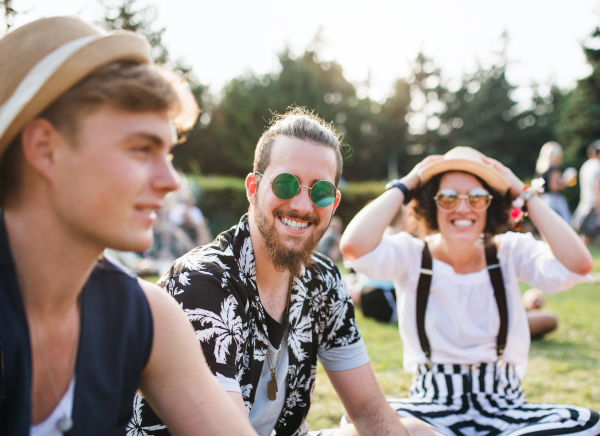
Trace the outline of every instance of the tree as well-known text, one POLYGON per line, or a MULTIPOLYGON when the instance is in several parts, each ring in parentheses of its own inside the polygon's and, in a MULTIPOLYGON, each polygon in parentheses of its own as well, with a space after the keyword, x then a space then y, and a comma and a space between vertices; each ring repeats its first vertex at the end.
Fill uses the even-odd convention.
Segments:
POLYGON ((512 169, 521 179, 533 176, 535 164, 540 148, 545 142, 554 139, 553 129, 557 115, 557 105, 560 101, 560 91, 554 87, 548 96, 541 97, 534 83, 534 95, 528 108, 521 112, 511 96, 516 87, 506 79, 508 35, 501 36, 502 48, 498 53, 495 64, 487 68, 480 66, 474 74, 464 76, 458 87, 450 87, 442 80, 440 71, 433 66, 432 61, 421 54, 416 59, 414 69, 414 81, 411 87, 411 105, 409 137, 411 144, 407 147, 408 155, 443 153, 456 146, 470 146, 489 156, 499 160, 512 169))
POLYGON ((157 12, 156 8, 150 5, 145 7, 137 7, 138 0, 120 0, 121 2, 117 4, 107 3, 107 0, 99 0, 105 9, 105 15, 100 23, 106 30, 129 30, 143 35, 148 41, 152 47, 154 60, 159 63, 166 64, 169 59, 169 54, 167 49, 162 42, 162 37, 166 28, 154 29, 154 23, 157 17, 157 12))
MULTIPOLYGON (((586 150, 590 143, 600 138, 600 49, 589 48, 584 45, 583 50, 588 62, 592 67, 592 73, 586 78, 579 80, 575 88, 566 95, 556 128, 556 132, 560 142, 565 149, 565 164, 579 167, 586 158, 586 150)), ((600 40, 600 27, 594 30, 591 35, 591 45, 600 40)))
POLYGON ((357 98, 355 86, 344 78, 341 66, 335 62, 326 62, 319 59, 317 47, 315 43, 297 59, 286 49, 279 56, 281 72, 263 75, 248 74, 234 79, 225 86, 219 105, 214 108, 210 122, 197 136, 191 136, 184 148, 175 151, 175 164, 186 171, 192 170, 188 162, 197 162, 202 173, 209 174, 225 174, 243 177, 251 170, 255 145, 274 113, 283 114, 290 105, 303 106, 316 112, 321 118, 333 123, 344 134, 344 141, 352 147, 352 155, 345 160, 344 176, 350 180, 383 179, 386 175, 391 142, 383 140, 379 129, 383 107, 367 98, 361 100, 357 98))
POLYGON ((13 1, 14 0, 0 0, 0 5, 4 10, 4 19, 6 27, 6 31, 8 31, 12 25, 15 15, 16 17, 17 11, 12 7, 13 1))

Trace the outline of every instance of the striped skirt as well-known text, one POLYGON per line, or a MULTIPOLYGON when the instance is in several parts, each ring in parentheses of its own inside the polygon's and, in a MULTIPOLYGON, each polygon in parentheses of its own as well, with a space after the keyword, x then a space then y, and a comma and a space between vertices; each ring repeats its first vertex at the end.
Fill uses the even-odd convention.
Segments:
POLYGON ((535 404, 525 402, 522 387, 513 365, 504 363, 500 368, 496 364, 482 363, 478 365, 463 365, 435 364, 430 370, 424 365, 420 365, 411 385, 411 397, 407 399, 389 399, 390 404, 401 416, 418 418, 429 423, 443 434, 462 436, 528 435, 533 436, 560 435, 595 436, 600 435, 600 417, 598 412, 582 407, 552 404, 535 404))

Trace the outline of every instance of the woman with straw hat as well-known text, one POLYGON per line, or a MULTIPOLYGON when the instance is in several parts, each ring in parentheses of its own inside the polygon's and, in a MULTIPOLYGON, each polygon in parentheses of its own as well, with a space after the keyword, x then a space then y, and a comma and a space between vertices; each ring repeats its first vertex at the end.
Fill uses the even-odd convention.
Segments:
POLYGON ((394 281, 396 288, 400 330, 404 349, 404 368, 414 374, 410 398, 390 402, 400 415, 416 417, 428 422, 445 434, 463 435, 554 434, 600 435, 599 414, 583 407, 525 403, 520 382, 525 375, 530 339, 526 313, 520 298, 519 279, 547 292, 566 290, 577 282, 591 281, 592 257, 572 228, 538 198, 539 188, 526 186, 504 165, 468 147, 456 147, 444 155, 427 157, 404 178, 390 183, 386 192, 363 209, 349 224, 341 240, 341 248, 349 266, 374 278, 394 281), (400 208, 412 198, 415 215, 427 237, 419 239, 405 233, 383 237, 384 230, 400 208), (511 203, 514 199, 524 207, 546 242, 536 240, 529 234, 509 232, 511 203))
POLYGON ((152 63, 149 45, 143 38, 128 32, 105 34, 73 16, 41 19, 17 28, 0 39, 0 295, 0 435, 103 435, 144 434, 144 429, 132 422, 133 398, 139 387, 174 434, 254 434, 248 421, 219 386, 207 366, 189 322, 175 301, 159 287, 136 278, 102 255, 104 248, 143 252, 151 242, 151 227, 164 195, 180 186, 168 156, 176 139, 175 126, 184 130, 194 123, 198 112, 190 92, 152 63))

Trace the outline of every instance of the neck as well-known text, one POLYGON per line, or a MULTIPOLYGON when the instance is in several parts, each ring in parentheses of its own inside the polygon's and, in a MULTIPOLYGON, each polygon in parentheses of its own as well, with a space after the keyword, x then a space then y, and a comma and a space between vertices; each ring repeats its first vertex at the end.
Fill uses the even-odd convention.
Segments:
POLYGON ((32 306, 27 309, 33 311, 38 319, 62 317, 77 305, 77 299, 90 274, 96 260, 102 252, 102 248, 84 244, 74 238, 51 214, 38 210, 31 206, 24 206, 17 209, 10 208, 4 211, 4 216, 11 253, 14 261, 18 283, 22 294, 27 293, 27 298, 22 301, 29 301, 32 306))
POLYGON ((259 295, 263 306, 272 317, 279 322, 283 321, 283 317, 287 303, 290 280, 290 273, 288 270, 280 271, 275 268, 270 259, 263 240, 257 227, 254 218, 253 213, 249 213, 249 227, 255 260, 256 270, 256 281, 259 295))
POLYGON ((456 273, 467 273, 479 271, 485 266, 485 256, 482 242, 479 238, 475 240, 449 240, 439 233, 433 243, 432 256, 452 266, 456 273))

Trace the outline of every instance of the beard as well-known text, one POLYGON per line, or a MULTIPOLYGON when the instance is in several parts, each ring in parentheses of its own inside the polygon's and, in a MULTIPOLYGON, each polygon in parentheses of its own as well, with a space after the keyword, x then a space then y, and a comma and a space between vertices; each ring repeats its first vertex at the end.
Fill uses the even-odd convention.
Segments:
MULTIPOLYGON (((260 206, 259 200, 257 196, 254 208, 254 217, 258 230, 265 245, 271 263, 277 271, 283 271, 288 270, 293 278, 298 276, 301 270, 302 266, 307 267, 311 266, 314 262, 312 256, 317 245, 327 229, 327 225, 317 231, 320 220, 317 216, 313 216, 307 215, 301 216, 294 211, 280 212, 276 210, 272 212, 274 220, 278 220, 280 216, 284 216, 304 220, 315 226, 315 230, 311 236, 301 245, 296 248, 291 248, 287 246, 282 242, 282 238, 276 228, 275 222, 269 221, 266 215, 260 206)), ((296 239, 292 235, 289 239, 296 239)))

